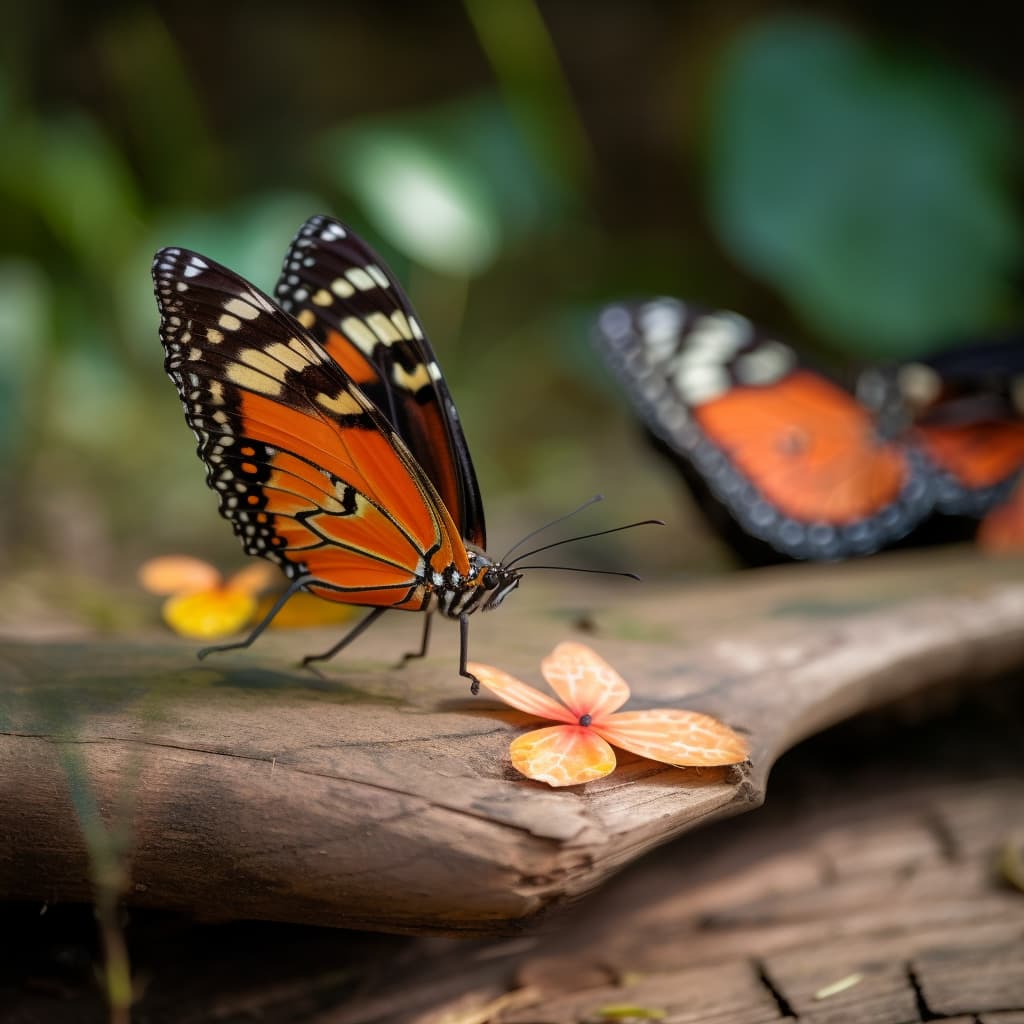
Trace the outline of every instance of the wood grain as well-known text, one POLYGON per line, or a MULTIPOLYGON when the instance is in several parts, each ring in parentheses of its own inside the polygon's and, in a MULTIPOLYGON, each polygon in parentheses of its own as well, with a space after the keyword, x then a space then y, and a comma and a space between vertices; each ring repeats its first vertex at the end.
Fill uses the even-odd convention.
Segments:
POLYGON ((155 638, 28 645, 8 639, 0 653, 0 819, 8 824, 0 858, 0 894, 53 901, 88 898, 97 870, 116 863, 128 902, 215 918, 255 918, 391 930, 465 934, 506 931, 581 896, 638 855, 696 825, 758 806, 776 757, 802 738, 853 714, 939 683, 973 684, 1024 664, 1024 593, 1019 564, 920 553, 843 566, 802 566, 747 574, 712 583, 572 590, 532 588, 474 626, 472 656, 537 682, 539 660, 561 638, 583 638, 616 666, 633 685, 634 706, 684 706, 714 714, 751 735, 752 762, 743 769, 688 771, 627 758, 607 780, 558 792, 518 777, 508 765, 507 744, 530 719, 483 698, 469 698, 455 673, 454 637, 443 638, 430 658, 397 673, 386 666, 415 641, 417 619, 395 616, 371 632, 325 682, 287 667, 298 655, 330 645, 332 633, 277 633, 250 651, 196 664, 189 646, 155 638))

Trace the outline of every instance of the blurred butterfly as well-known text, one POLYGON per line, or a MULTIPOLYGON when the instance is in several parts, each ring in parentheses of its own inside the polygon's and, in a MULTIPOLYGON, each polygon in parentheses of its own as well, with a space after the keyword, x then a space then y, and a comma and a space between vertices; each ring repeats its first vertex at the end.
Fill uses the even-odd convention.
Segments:
MULTIPOLYGON (((521 572, 487 556, 484 513, 472 461, 456 411, 432 349, 398 283, 377 256, 339 222, 320 215, 305 223, 288 252, 275 302, 237 274, 207 258, 185 249, 165 248, 156 255, 153 270, 166 369, 177 388, 221 510, 249 553, 275 561, 290 579, 290 587, 246 640, 209 651, 248 646, 294 593, 303 590, 327 600, 371 607, 371 613, 326 653, 304 659, 304 664, 333 656, 388 609, 437 612, 460 623, 460 674, 479 685, 467 668, 468 618, 474 611, 496 609, 520 583, 521 572)), ((411 657, 426 654, 432 617, 426 617, 421 648, 411 657)))
POLYGON ((606 308, 598 318, 597 339, 605 357, 628 391, 641 418, 660 446, 671 455, 713 522, 739 552, 751 562, 777 561, 777 554, 799 559, 833 559, 873 552, 903 537, 932 510, 933 484, 925 459, 913 448, 881 437, 875 419, 855 398, 821 374, 801 366, 791 348, 771 338, 746 319, 731 312, 710 312, 668 298, 606 308))
POLYGON ((858 397, 884 419, 890 419, 889 433, 902 433, 926 455, 936 475, 936 510, 950 516, 982 516, 1008 499, 1024 465, 1024 338, 1017 337, 978 345, 956 347, 894 367, 870 368, 860 373, 856 388, 858 397))
POLYGON ((828 378, 800 364, 795 352, 735 313, 706 311, 671 298, 608 307, 600 315, 595 333, 600 350, 629 393, 639 415, 659 447, 672 457, 712 522, 739 554, 754 564, 787 559, 834 559, 867 554, 900 541, 938 510, 951 514, 980 514, 1006 492, 1024 464, 1024 423, 994 404, 965 359, 954 374, 948 363, 922 364, 862 379, 860 390, 873 399, 860 401, 828 378), (927 395, 920 390, 926 374, 931 382, 927 395))

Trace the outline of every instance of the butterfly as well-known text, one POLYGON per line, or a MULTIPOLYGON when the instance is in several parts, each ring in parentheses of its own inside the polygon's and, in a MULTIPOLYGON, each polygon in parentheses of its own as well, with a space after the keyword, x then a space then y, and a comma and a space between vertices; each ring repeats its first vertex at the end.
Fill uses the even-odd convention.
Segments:
POLYGON ((178 391, 223 516, 230 521, 246 552, 277 563, 291 582, 287 590, 246 640, 203 652, 249 646, 292 595, 302 590, 327 600, 371 607, 371 612, 327 652, 305 658, 303 665, 334 656, 389 609, 427 612, 419 656, 426 654, 433 612, 460 622, 460 673, 477 693, 479 683, 467 668, 469 615, 498 607, 519 585, 523 573, 485 554, 486 534, 481 496, 463 430, 433 350, 397 281, 376 254, 339 221, 318 215, 302 226, 286 257, 275 300, 226 267, 187 249, 165 248, 155 255, 153 274, 166 369, 178 391))
POLYGON ((954 348, 895 366, 865 369, 857 379, 857 397, 883 417, 897 417, 889 432, 900 431, 927 456, 936 476, 935 508, 944 515, 980 517, 1009 499, 1024 464, 1024 337, 954 348))
POLYGON ((779 555, 796 559, 834 559, 871 553, 905 536, 932 510, 935 481, 924 456, 913 447, 881 436, 875 418, 853 396, 826 377, 799 364, 794 351, 736 313, 708 311, 667 297, 634 304, 614 304, 601 311, 596 326, 597 345, 632 399, 639 416, 662 450, 670 454, 713 522, 735 549, 753 563, 777 561, 779 555))

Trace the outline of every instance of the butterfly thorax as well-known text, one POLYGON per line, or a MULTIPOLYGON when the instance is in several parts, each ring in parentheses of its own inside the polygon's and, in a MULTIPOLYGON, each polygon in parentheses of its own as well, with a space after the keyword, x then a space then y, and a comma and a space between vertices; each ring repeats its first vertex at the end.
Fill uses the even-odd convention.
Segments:
POLYGON ((511 592, 517 588, 522 577, 520 573, 506 568, 483 553, 473 549, 468 549, 469 571, 466 575, 459 574, 452 565, 442 572, 433 574, 427 582, 428 602, 449 618, 458 618, 478 610, 488 611, 498 607, 511 592))

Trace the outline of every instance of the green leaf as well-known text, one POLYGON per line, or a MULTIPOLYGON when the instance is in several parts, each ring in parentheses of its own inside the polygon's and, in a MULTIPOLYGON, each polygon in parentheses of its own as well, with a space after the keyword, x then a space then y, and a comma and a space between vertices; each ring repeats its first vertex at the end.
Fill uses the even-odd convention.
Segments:
POLYGON ((1009 191, 1013 133, 1004 105, 978 83, 947 68, 879 52, 849 32, 819 20, 789 16, 743 34, 730 50, 712 94, 709 168, 712 215, 721 238, 736 260, 777 287, 821 334, 862 353, 898 355, 916 352, 941 338, 995 326, 1010 305, 1010 279, 1023 251, 1024 234, 1009 191))

